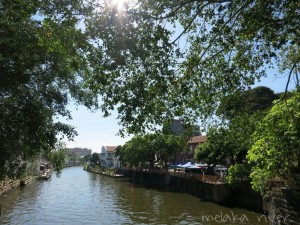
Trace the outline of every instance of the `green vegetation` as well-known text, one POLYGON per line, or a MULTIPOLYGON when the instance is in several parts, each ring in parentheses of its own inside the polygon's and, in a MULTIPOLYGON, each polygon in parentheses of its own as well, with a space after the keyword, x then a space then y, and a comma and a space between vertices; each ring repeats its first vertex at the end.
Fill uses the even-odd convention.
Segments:
POLYGON ((77 27, 78 19, 74 14, 85 12, 81 8, 81 1, 72 1, 72 5, 66 2, 48 1, 31 1, 3 0, 0 4, 0 28, 1 32, 0 45, 0 152, 0 179, 6 176, 13 177, 20 176, 21 169, 26 161, 41 154, 46 155, 54 149, 57 142, 62 136, 72 139, 76 133, 74 128, 69 125, 57 122, 57 117, 71 118, 66 108, 70 97, 79 103, 91 106, 93 98, 83 86, 84 76, 88 73, 89 69, 87 57, 90 57, 86 53, 90 46, 87 42, 86 37, 77 27))
POLYGON ((82 161, 83 163, 90 162, 91 158, 91 155, 87 155, 83 157, 82 161))
POLYGON ((145 167, 146 164, 148 164, 149 168, 153 168, 156 162, 158 162, 165 166, 163 167, 167 169, 167 163, 174 160, 174 157, 176 157, 176 154, 183 151, 187 149, 187 141, 180 136, 170 135, 165 135, 157 133, 143 136, 136 136, 134 137, 122 147, 120 145, 117 149, 116 156, 119 156, 122 163, 131 167, 133 166, 137 167, 138 166, 145 167))
MULTIPOLYGON (((264 192, 268 186, 266 185, 272 181, 280 181, 291 182, 293 179, 292 174, 300 174, 300 94, 298 90, 293 97, 285 101, 277 102, 259 124, 253 136, 253 144, 247 155, 249 162, 254 164, 251 173, 252 182, 254 189, 264 192)), ((291 185, 291 183, 286 183, 287 185, 291 185)))
POLYGON ((98 153, 93 153, 90 158, 89 161, 95 165, 99 165, 100 161, 100 157, 98 153))
MULTIPOLYGON (((207 143, 197 150, 196 159, 205 158, 212 164, 218 163, 229 157, 235 165, 243 162, 247 153, 251 168, 254 188, 262 190, 266 180, 277 175, 283 179, 282 172, 292 173, 298 165, 298 133, 297 101, 300 89, 295 90, 295 96, 287 100, 287 90, 293 77, 298 88, 299 60, 300 2, 296 0, 284 1, 259 0, 231 1, 171 1, 137 0, 133 2, 127 1, 122 11, 110 1, 75 0, 71 1, 1 0, 0 8, 0 178, 20 176, 25 166, 25 162, 41 155, 47 155, 60 165, 62 153, 54 148, 62 136, 72 139, 76 133, 75 128, 57 121, 59 117, 71 118, 66 107, 70 100, 93 109, 101 109, 105 117, 116 109, 118 113, 118 121, 122 127, 120 134, 131 133, 137 136, 122 148, 120 155, 130 165, 144 164, 147 160, 151 165, 159 159, 164 163, 182 148, 181 141, 171 136, 153 136, 144 134, 178 117, 185 124, 192 124, 199 119, 210 122, 218 114, 217 123, 208 133, 210 137, 207 143), (268 68, 273 68, 280 74, 287 74, 286 92, 282 96, 283 101, 274 106, 270 103, 277 97, 271 91, 264 88, 245 91, 257 81, 266 76, 268 68), (254 173, 263 174, 263 180, 258 180, 254 173), (278 162, 282 162, 281 169, 274 169, 278 162)), ((234 171, 241 171, 238 166, 234 171)))
POLYGON ((122 132, 134 133, 154 129, 156 124, 161 125, 167 120, 179 117, 185 124, 200 118, 205 122, 207 118, 215 114, 219 103, 226 97, 246 89, 262 78, 268 75, 275 78, 274 74, 267 74, 268 68, 274 68, 278 74, 283 73, 298 80, 297 73, 299 69, 299 14, 300 2, 296 0, 288 1, 281 0, 277 1, 266 0, 226 1, 165 1, 146 0, 142 1, 127 2, 127 7, 121 12, 105 1, 100 1, 94 6, 97 13, 93 19, 89 21, 89 25, 94 25, 93 36, 99 42, 100 48, 106 52, 102 57, 111 62, 112 71, 105 70, 102 75, 96 74, 91 76, 87 82, 94 92, 101 95, 104 102, 102 108, 107 116, 112 109, 118 110, 118 119, 123 127, 122 132))
POLYGON ((23 166, 23 170, 21 175, 20 177, 24 179, 25 178, 29 176, 37 176, 39 171, 38 172, 39 166, 39 162, 38 158, 31 158, 31 159, 27 161, 25 165, 23 166))
POLYGON ((205 160, 208 164, 215 165, 229 160, 232 165, 229 170, 228 182, 233 185, 243 182, 251 182, 254 189, 264 194, 268 191, 269 186, 273 181, 288 182, 286 185, 291 185, 293 179, 292 174, 299 173, 299 159, 300 155, 299 148, 299 91, 294 91, 287 100, 274 100, 276 95, 265 88, 259 87, 242 94, 239 94, 228 97, 225 103, 221 103, 223 116, 227 119, 227 123, 222 126, 211 128, 208 133, 208 141, 196 149, 195 160, 205 160))
POLYGON ((251 136, 255 130, 258 123, 266 114, 276 96, 273 91, 265 87, 257 87, 244 92, 238 92, 225 98, 221 103, 218 109, 218 115, 225 120, 223 126, 212 127, 207 134, 208 138, 207 142, 199 146, 196 150, 195 159, 198 161, 205 159, 208 164, 215 165, 219 163, 224 164, 225 160, 229 161, 233 164, 240 164, 245 161, 248 149, 250 149, 252 142, 251 136))
POLYGON ((51 151, 47 156, 48 159, 52 164, 53 165, 57 175, 61 175, 60 174, 65 165, 65 159, 66 157, 64 149, 58 149, 54 151, 51 151))

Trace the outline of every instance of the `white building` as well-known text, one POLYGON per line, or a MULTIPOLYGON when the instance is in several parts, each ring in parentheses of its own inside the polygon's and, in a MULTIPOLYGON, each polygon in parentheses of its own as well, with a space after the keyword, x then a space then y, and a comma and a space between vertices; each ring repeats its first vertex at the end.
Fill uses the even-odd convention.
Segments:
POLYGON ((101 165, 102 167, 109 168, 120 168, 121 166, 121 162, 119 161, 119 157, 116 157, 115 155, 117 146, 102 146, 100 155, 101 165))

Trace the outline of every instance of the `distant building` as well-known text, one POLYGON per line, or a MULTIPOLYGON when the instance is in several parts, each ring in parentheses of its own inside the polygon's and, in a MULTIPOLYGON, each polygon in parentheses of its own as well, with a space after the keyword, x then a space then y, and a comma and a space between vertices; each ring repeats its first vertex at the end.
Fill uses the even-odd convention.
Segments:
POLYGON ((83 156, 90 155, 92 154, 92 150, 91 149, 83 148, 66 148, 66 152, 68 156, 69 155, 75 154, 81 157, 83 156))
POLYGON ((119 157, 116 157, 115 155, 117 146, 102 146, 100 156, 101 166, 107 168, 120 168, 121 166, 121 162, 119 161, 119 157))
MULTIPOLYGON (((171 122, 170 128, 172 133, 176 135, 179 135, 185 132, 184 124, 179 120, 174 120, 172 124, 171 122)), ((192 136, 200 136, 201 134, 200 130, 200 126, 196 125, 193 125, 192 128, 193 129, 192 132, 192 136)))
POLYGON ((180 153, 177 157, 177 161, 180 163, 192 162, 193 160, 194 155, 196 147, 206 142, 207 138, 207 136, 193 136, 188 142, 189 151, 188 152, 184 152, 180 153))
POLYGON ((202 144, 206 142, 207 138, 207 136, 195 136, 191 138, 188 142, 188 146, 190 150, 190 153, 194 154, 196 147, 200 144, 202 144))

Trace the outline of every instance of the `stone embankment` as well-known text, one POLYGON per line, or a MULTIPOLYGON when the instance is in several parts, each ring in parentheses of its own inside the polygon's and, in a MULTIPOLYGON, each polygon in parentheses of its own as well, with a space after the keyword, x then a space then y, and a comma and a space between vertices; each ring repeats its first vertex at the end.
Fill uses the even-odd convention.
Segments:
POLYGON ((31 183, 37 179, 37 177, 35 176, 29 176, 23 179, 15 179, 17 180, 11 179, 7 179, 0 181, 0 196, 4 194, 21 186, 25 186, 31 183))
POLYGON ((4 179, 6 180, 0 181, 0 196, 20 186, 20 180, 4 179))
POLYGON ((121 178, 125 176, 123 174, 115 173, 117 172, 113 170, 109 171, 111 170, 106 170, 94 168, 89 166, 85 166, 84 165, 83 170, 85 170, 89 172, 95 173, 107 176, 115 178, 121 178))
POLYGON ((25 178, 20 180, 20 186, 25 186, 30 184, 36 180, 37 179, 39 178, 36 176, 28 176, 25 178))
POLYGON ((266 202, 265 208, 269 213, 269 217, 272 221, 272 225, 300 225, 300 175, 293 175, 290 179, 294 182, 288 186, 290 187, 278 186, 272 187, 270 194, 266 202))

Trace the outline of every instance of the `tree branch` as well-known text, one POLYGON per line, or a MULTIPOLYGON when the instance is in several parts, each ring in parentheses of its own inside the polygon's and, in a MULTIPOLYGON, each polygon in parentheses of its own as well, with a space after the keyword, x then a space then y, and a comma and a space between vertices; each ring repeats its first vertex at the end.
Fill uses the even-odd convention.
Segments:
POLYGON ((199 0, 201 1, 194 0, 190 0, 185 2, 184 2, 179 5, 176 5, 172 7, 170 7, 170 10, 172 10, 172 8, 176 8, 175 9, 166 15, 164 16, 159 17, 151 16, 150 14, 150 18, 155 19, 166 19, 172 17, 172 15, 178 11, 180 9, 186 5, 194 2, 208 2, 204 5, 219 3, 231 2, 234 0, 199 0))
MULTIPOLYGON (((223 25, 220 30, 222 30, 232 19, 240 14, 240 12, 251 2, 248 2, 245 4, 232 15, 223 25)), ((207 47, 201 55, 200 58, 201 60, 205 54, 210 48, 219 34, 220 33, 215 34, 214 36, 207 47)))
POLYGON ((293 71, 298 63, 299 63, 300 59, 300 57, 299 57, 294 64, 291 69, 289 74, 288 79, 285 90, 285 93, 283 98, 286 99, 288 90, 288 87, 290 82, 291 76, 293 72, 293 71))
POLYGON ((208 4, 202 5, 202 7, 199 7, 196 12, 195 14, 189 23, 182 32, 175 40, 170 43, 173 44, 177 41, 177 40, 181 38, 181 37, 190 27, 196 18, 200 10, 201 10, 209 4, 210 3, 206 3, 208 4))
MULTIPOLYGON (((181 3, 180 5, 175 6, 173 7, 177 7, 174 10, 166 14, 165 16, 157 17, 149 15, 149 17, 153 19, 160 20, 166 19, 172 17, 173 13, 174 14, 180 9, 186 5, 192 3, 196 1, 194 0, 189 0, 189 1, 181 3)), ((171 7, 170 8, 171 10, 171 7)))

